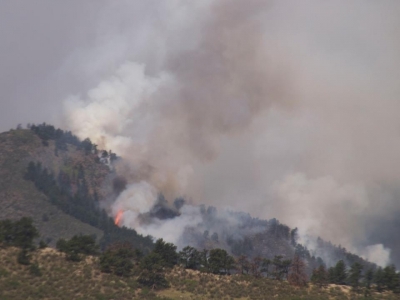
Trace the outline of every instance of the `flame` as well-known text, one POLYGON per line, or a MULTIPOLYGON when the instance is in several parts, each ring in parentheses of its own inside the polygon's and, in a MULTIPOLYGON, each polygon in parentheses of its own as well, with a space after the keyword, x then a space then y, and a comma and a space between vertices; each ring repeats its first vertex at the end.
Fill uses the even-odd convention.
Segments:
POLYGON ((123 211, 121 210, 120 209, 117 213, 116 217, 115 218, 115 225, 120 226, 121 218, 122 220, 123 211))

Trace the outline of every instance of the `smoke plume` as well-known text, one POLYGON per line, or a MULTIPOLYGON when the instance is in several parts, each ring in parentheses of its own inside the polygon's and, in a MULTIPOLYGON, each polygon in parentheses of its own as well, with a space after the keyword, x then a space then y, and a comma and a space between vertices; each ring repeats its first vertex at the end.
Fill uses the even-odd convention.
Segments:
MULTIPOLYGON (((186 225, 196 225, 200 220, 195 206, 185 205, 176 218, 146 222, 142 215, 150 214, 162 193, 171 203, 176 197, 182 196, 193 202, 242 210, 262 218, 276 218, 306 234, 318 236, 344 246, 377 263, 384 264, 389 261, 389 248, 397 246, 389 238, 382 240, 382 231, 390 231, 394 240, 399 226, 388 226, 400 210, 396 188, 400 182, 399 91, 398 79, 400 74, 398 2, 346 1, 327 2, 313 1, 223 1, 120 2, 106 5, 99 15, 95 43, 70 55, 63 68, 74 65, 83 78, 87 78, 87 91, 70 96, 64 101, 66 125, 82 138, 90 137, 100 148, 113 150, 123 157, 124 163, 116 166, 118 173, 126 177, 129 184, 112 206, 113 213, 123 209, 123 224, 139 231, 176 242, 186 225)), ((400 247, 391 251, 393 261, 400 261, 400 247)))

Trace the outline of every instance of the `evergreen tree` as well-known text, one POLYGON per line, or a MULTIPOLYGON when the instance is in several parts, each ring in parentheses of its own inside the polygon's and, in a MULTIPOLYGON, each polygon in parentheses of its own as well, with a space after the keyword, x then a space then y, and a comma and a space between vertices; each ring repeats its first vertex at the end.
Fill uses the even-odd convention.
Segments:
POLYGON ((261 266, 261 273, 266 275, 264 276, 268 277, 269 275, 269 267, 272 263, 273 262, 269 259, 264 258, 262 261, 261 266))
POLYGON ((10 220, 2 220, 4 221, 0 221, 0 243, 6 245, 12 245, 13 239, 14 239, 13 228, 13 222, 10 220))
POLYGON ((330 284, 331 282, 331 284, 336 282, 335 269, 334 267, 330 267, 328 270, 328 280, 330 284))
POLYGON ((102 272, 115 274, 115 275, 127 277, 131 275, 134 267, 135 262, 139 259, 141 255, 139 251, 135 249, 128 243, 118 244, 111 247, 101 254, 100 259, 100 268, 102 272))
POLYGON ((25 249, 33 249, 34 247, 33 243, 34 239, 38 237, 39 233, 37 229, 35 228, 33 224, 33 220, 30 218, 24 217, 19 220, 20 221, 15 222, 14 227, 14 242, 13 244, 18 247, 25 249))
POLYGON ((275 256, 272 262, 272 263, 274 267, 273 274, 275 279, 280 280, 281 280, 283 276, 282 267, 282 258, 284 258, 280 255, 276 256, 275 256))
POLYGON ((348 280, 354 291, 358 292, 359 291, 360 281, 361 277, 362 279, 362 271, 363 267, 360 263, 356 262, 351 266, 348 277, 348 280))
POLYGON ((335 266, 334 269, 334 281, 333 283, 337 284, 342 285, 346 284, 347 275, 346 270, 346 266, 343 260, 339 260, 335 266))
POLYGON ((176 246, 171 243, 167 243, 162 239, 158 239, 155 244, 155 246, 153 250, 153 252, 159 255, 162 259, 166 267, 172 268, 172 267, 178 263, 178 259, 179 257, 177 252, 176 251, 176 246))
POLYGON ((37 262, 36 262, 32 264, 31 264, 29 268, 29 271, 31 275, 38 276, 38 277, 43 275, 42 274, 42 273, 37 262))
POLYGON ((212 273, 217 274, 223 273, 228 274, 230 273, 230 270, 234 268, 234 264, 235 262, 233 258, 224 250, 222 249, 216 248, 211 250, 210 249, 209 257, 208 261, 209 269, 212 273))
POLYGON ((98 247, 95 242, 95 240, 92 236, 86 235, 82 235, 80 236, 74 236, 68 241, 61 239, 57 242, 56 246, 59 251, 66 253, 66 259, 72 261, 82 261, 82 255, 94 255, 98 254, 98 247))
POLYGON ((389 290, 393 291, 394 292, 400 292, 400 283, 399 274, 397 274, 396 269, 397 268, 393 265, 391 265, 384 268, 383 271, 384 286, 389 290))
POLYGON ((164 272, 163 266, 165 263, 160 255, 157 253, 152 252, 143 258, 140 264, 140 274, 138 278, 138 282, 145 286, 150 287, 153 289, 158 289, 168 287, 168 283, 165 277, 164 272))
POLYGON ((372 268, 371 268, 366 272, 365 277, 365 288, 366 286, 365 293, 364 297, 370 297, 371 295, 371 286, 374 276, 374 272, 372 268))
POLYGON ((379 267, 375 273, 374 279, 375 285, 376 283, 376 288, 378 292, 382 292, 383 291, 385 286, 385 282, 384 273, 381 267, 379 267))
POLYGON ((202 269, 208 272, 210 271, 209 264, 208 259, 209 261, 209 251, 206 249, 202 249, 204 250, 200 252, 200 258, 202 269))
POLYGON ((289 272, 292 262, 292 260, 288 259, 290 260, 283 260, 282 264, 282 268, 283 270, 282 269, 285 278, 287 279, 288 277, 289 272))
POLYGON ((39 249, 44 249, 48 247, 47 243, 42 240, 40 240, 39 245, 39 249))
POLYGON ((13 246, 21 248, 28 251, 34 250, 35 247, 33 242, 39 235, 38 231, 34 226, 31 218, 24 217, 19 220, 14 222, 9 220, 0 221, 0 242, 6 246, 13 246))
POLYGON ((23 248, 19 251, 17 258, 17 262, 20 264, 25 265, 29 265, 30 263, 30 256, 27 249, 23 248))
POLYGON ((324 265, 320 265, 317 269, 314 269, 311 278, 311 282, 312 282, 320 288, 325 287, 328 283, 329 282, 328 273, 326 270, 324 265))
POLYGON ((287 277, 291 263, 291 260, 282 260, 284 256, 278 255, 276 256, 275 256, 272 262, 272 263, 274 267, 273 273, 274 277, 276 280, 280 280, 284 279, 285 275, 287 279, 287 277))
POLYGON ((185 268, 190 269, 199 269, 201 264, 201 256, 199 252, 195 248, 188 246, 184 247, 179 253, 179 261, 185 268))

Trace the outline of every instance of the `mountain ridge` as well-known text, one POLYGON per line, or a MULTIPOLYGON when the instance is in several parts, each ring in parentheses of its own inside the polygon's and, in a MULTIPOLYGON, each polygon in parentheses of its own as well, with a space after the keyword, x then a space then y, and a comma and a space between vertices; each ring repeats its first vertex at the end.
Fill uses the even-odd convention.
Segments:
MULTIPOLYGON (((125 238, 132 234, 143 249, 151 249, 151 238, 139 235, 133 230, 115 228, 112 220, 101 209, 97 199, 109 201, 116 198, 123 189, 123 183, 116 193, 114 180, 118 176, 107 163, 118 158, 115 154, 98 150, 96 145, 92 144, 89 139, 81 141, 72 134, 45 124, 30 125, 28 129, 11 130, 0 134, 0 199, 3 209, 0 214, 0 219, 10 218, 16 219, 22 216, 32 217, 36 226, 43 235, 43 239, 54 247, 56 240, 62 238, 68 239, 77 234, 95 235, 104 247, 116 241, 114 237, 118 235, 125 238), (84 202, 87 197, 88 202, 83 208, 89 213, 99 210, 89 221, 88 217, 74 218, 65 206, 73 201, 84 202), (26 177, 30 166, 37 169, 29 181, 26 177), (45 187, 41 187, 39 179, 44 176, 46 181, 45 187), (113 226, 105 236, 104 231, 113 226), (62 197, 62 202, 56 202, 62 197)), ((223 229, 231 226, 222 218, 216 208, 202 206, 201 212, 203 228, 218 228, 220 232, 201 232, 198 228, 192 227, 186 228, 182 237, 184 244, 194 246, 200 249, 218 247, 223 248, 236 256, 245 255, 250 257, 282 255, 289 258, 296 253, 309 262, 308 274, 323 261, 320 257, 324 251, 336 261, 342 259, 349 265, 355 262, 359 262, 369 267, 374 267, 374 265, 340 247, 318 239, 319 251, 311 251, 297 242, 296 231, 274 219, 268 221, 256 219, 245 213, 236 213, 235 218, 244 221, 237 226, 243 230, 243 234, 239 239, 223 229), (252 233, 253 227, 262 228, 252 233)), ((177 214, 168 212, 177 211, 162 198, 157 205, 155 216, 164 209, 166 218, 174 218, 177 214)))

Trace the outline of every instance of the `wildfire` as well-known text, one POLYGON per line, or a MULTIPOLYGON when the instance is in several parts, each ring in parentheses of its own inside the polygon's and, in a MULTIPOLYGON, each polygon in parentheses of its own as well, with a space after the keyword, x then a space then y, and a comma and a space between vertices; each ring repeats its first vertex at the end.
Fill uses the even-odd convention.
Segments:
POLYGON ((116 217, 115 218, 115 225, 119 226, 120 224, 123 213, 122 209, 121 211, 120 209, 117 213, 116 217))

